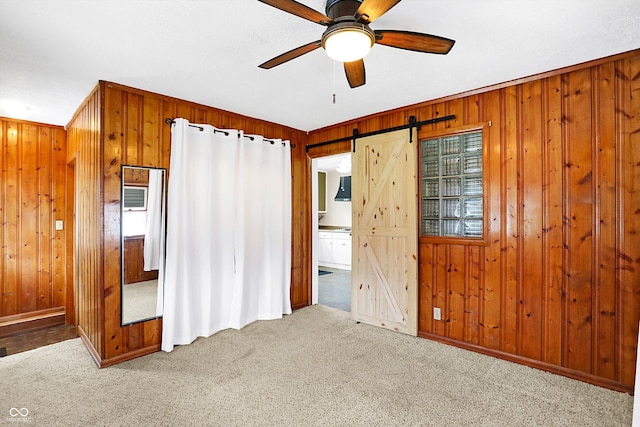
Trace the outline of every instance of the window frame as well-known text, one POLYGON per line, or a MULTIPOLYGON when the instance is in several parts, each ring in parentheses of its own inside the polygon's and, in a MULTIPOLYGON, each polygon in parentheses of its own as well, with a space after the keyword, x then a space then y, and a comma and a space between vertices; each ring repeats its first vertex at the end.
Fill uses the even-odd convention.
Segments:
POLYGON ((123 211, 127 212, 128 211, 147 211, 148 195, 148 185, 137 185, 125 184, 124 186, 123 184, 122 197, 123 211), (128 189, 142 190, 144 195, 143 200, 144 198, 144 206, 140 207, 129 207, 125 206, 125 194, 128 189))
POLYGON ((478 124, 461 126, 453 128, 434 130, 421 130, 418 135, 418 139, 417 150, 418 150, 417 161, 418 209, 418 234, 420 243, 463 245, 488 246, 489 222, 488 218, 489 186, 489 130, 490 122, 478 124), (423 235, 423 205, 422 200, 423 196, 422 177, 422 154, 421 149, 423 140, 459 135, 474 132, 482 132, 482 138, 482 237, 475 238, 460 236, 435 236, 423 235))

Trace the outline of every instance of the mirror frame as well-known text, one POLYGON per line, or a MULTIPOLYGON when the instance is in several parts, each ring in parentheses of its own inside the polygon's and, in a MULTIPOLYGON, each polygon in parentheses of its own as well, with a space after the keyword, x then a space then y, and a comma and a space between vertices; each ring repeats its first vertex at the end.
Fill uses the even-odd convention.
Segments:
MULTIPOLYGON (((166 212, 167 193, 168 181, 167 170, 166 168, 150 166, 143 166, 127 164, 121 164, 120 201, 120 286, 120 326, 126 326, 157 319, 162 318, 162 315, 157 315, 136 319, 132 321, 125 322, 124 317, 124 301, 125 273, 125 247, 124 224, 124 202, 123 198, 125 185, 124 178, 125 168, 152 170, 159 170, 163 172, 163 187, 162 191, 163 197, 163 205, 162 209, 166 212)), ((163 231, 166 236, 166 222, 165 222, 163 231)), ((162 285, 158 282, 158 286, 162 285)))

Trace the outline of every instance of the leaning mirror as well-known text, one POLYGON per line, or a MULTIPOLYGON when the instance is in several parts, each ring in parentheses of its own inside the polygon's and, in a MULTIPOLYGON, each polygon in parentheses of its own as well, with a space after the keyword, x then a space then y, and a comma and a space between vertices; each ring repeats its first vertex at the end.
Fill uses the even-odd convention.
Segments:
POLYGON ((162 281, 164 261, 165 223, 165 169, 122 165, 121 206, 121 271, 121 324, 124 325, 151 319, 162 315, 162 281))

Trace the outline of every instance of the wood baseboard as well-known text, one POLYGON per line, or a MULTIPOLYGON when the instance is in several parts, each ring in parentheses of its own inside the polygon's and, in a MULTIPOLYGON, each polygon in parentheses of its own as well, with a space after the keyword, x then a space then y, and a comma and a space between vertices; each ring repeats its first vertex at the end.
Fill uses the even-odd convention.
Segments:
POLYGON ((292 311, 293 311, 312 305, 305 302, 294 305, 292 305, 292 311))
POLYGON ((65 307, 57 307, 49 309, 41 310, 26 313, 1 317, 0 320, 0 338, 16 335, 22 333, 65 324, 65 307))
POLYGON ((513 354, 487 348, 473 344, 424 332, 419 332, 418 337, 429 339, 453 346, 498 358, 555 374, 592 384, 598 386, 613 390, 634 395, 634 386, 580 371, 544 362, 513 354))
POLYGON ((76 325, 78 335, 81 339, 98 367, 101 367, 102 360, 100 356, 89 338, 85 332, 80 325, 76 325))
POLYGON ((143 348, 120 355, 107 359, 103 359, 99 365, 101 368, 106 367, 127 361, 136 358, 154 353, 160 351, 161 347, 160 343, 147 347, 143 348))
POLYGON ((160 351, 162 345, 158 344, 133 351, 107 359, 102 359, 82 328, 78 324, 77 328, 78 334, 82 340, 97 366, 103 368, 123 362, 160 351))

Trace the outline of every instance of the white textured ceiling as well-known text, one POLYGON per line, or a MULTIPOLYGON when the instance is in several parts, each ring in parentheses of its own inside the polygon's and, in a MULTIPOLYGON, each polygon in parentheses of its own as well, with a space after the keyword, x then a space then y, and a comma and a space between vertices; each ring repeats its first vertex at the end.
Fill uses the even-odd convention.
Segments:
MULTIPOLYGON (((322 48, 270 70, 258 69, 258 64, 293 48, 319 39, 325 28, 253 0, 0 0, 0 101, 16 101, 30 106, 30 120, 63 126, 100 79, 110 81, 227 110, 308 131, 361 116, 445 96, 640 48, 640 0, 404 0, 370 26, 374 29, 399 29, 434 34, 457 40, 451 52, 446 56, 423 54, 377 45, 365 59, 367 85, 350 90, 340 63, 335 67, 322 48), (335 90, 336 104, 331 102, 335 90)), ((299 0, 324 14, 324 0, 299 0)))

